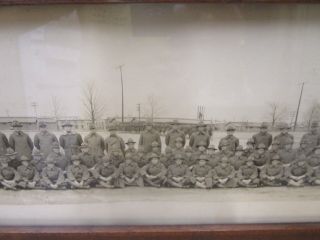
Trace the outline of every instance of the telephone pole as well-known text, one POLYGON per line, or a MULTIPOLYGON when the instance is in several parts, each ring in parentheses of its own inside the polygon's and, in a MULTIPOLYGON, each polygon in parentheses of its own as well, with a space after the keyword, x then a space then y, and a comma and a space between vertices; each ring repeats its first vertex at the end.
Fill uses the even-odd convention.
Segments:
POLYGON ((137 105, 138 117, 139 131, 140 133, 140 129, 141 115, 141 105, 139 102, 137 105))
POLYGON ((296 114, 295 119, 293 131, 294 130, 295 132, 297 123, 300 107, 301 101, 303 93, 304 87, 305 82, 302 82, 301 90, 298 103, 296 114))
POLYGON ((124 65, 120 65, 118 66, 120 73, 121 86, 122 98, 122 115, 121 113, 122 124, 124 121, 124 93, 123 82, 123 78, 122 69, 124 65))

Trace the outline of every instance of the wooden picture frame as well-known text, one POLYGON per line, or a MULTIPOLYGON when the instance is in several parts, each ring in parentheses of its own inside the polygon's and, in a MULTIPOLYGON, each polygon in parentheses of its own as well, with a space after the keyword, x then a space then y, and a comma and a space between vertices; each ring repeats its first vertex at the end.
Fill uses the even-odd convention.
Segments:
MULTIPOLYGON (((282 223, 278 224, 250 224, 198 225, 164 226, 108 226, 104 227, 88 226, 67 226, 40 227, 22 226, 16 226, 0 227, 0 239, 79 239, 110 239, 114 240, 119 239, 184 239, 182 240, 193 239, 252 240, 250 239, 268 240, 272 239, 279 240, 292 240, 305 239, 316 240, 320 239, 320 223, 282 223)), ((305 3, 320 3, 320 0, 0 0, 0 6, 29 5, 75 4, 113 4, 136 3, 227 3, 271 3, 275 4, 286 3, 294 4, 305 3)))

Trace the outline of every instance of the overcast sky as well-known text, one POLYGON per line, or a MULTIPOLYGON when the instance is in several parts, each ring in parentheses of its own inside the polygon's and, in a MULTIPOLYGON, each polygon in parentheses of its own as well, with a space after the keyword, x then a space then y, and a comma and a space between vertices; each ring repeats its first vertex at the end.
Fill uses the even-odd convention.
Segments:
POLYGON ((118 65, 124 64, 123 70, 125 98, 125 115, 137 116, 136 104, 140 102, 144 113, 148 96, 154 95, 161 106, 161 116, 195 118, 198 104, 205 106, 207 119, 237 121, 243 120, 256 121, 268 120, 268 102, 278 102, 295 111, 300 89, 299 82, 307 81, 301 108, 303 114, 314 100, 320 100, 320 26, 320 5, 194 5, 175 4, 149 5, 131 5, 56 6, 52 7, 5 7, 0 9, 0 82, 0 116, 30 116, 34 114, 31 102, 38 102, 38 115, 45 116, 52 115, 51 96, 57 96, 63 104, 61 113, 66 116, 83 116, 83 106, 81 102, 82 88, 85 82, 94 81, 103 102, 106 106, 105 117, 121 116, 121 89, 118 65))

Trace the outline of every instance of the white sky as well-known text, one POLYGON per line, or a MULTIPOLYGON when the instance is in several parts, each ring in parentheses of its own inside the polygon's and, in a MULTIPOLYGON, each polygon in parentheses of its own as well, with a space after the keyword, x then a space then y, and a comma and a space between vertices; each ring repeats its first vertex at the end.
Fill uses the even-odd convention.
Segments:
POLYGON ((83 116, 83 107, 81 102, 82 86, 86 81, 94 81, 106 106, 105 116, 109 117, 121 114, 120 75, 116 65, 124 64, 125 104, 125 115, 137 116, 136 104, 141 103, 144 112, 148 96, 155 95, 162 108, 161 116, 195 118, 198 104, 205 106, 207 119, 226 120, 232 121, 241 120, 258 121, 267 120, 268 102, 280 102, 295 111, 300 89, 299 82, 308 80, 301 108, 302 114, 314 100, 320 100, 320 43, 320 5, 206 5, 187 5, 177 4, 149 5, 137 4, 132 5, 55 6, 51 7, 8 7, 0 9, 0 79, 1 83, 0 96, 0 116, 4 116, 8 113, 13 116, 33 115, 31 102, 35 101, 39 104, 38 114, 44 116, 52 115, 51 96, 57 96, 63 104, 62 114, 70 116, 83 116))

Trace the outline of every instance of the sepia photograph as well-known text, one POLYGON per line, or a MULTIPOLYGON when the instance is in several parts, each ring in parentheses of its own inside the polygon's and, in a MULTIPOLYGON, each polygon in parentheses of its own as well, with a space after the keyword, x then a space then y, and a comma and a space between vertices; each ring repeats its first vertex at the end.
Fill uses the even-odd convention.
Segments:
POLYGON ((306 4, 261 5, 257 4, 172 4, 53 5, 49 6, 8 6, 0 8, 0 156, 0 226, 151 225, 320 222, 320 28, 320 5, 306 4))

